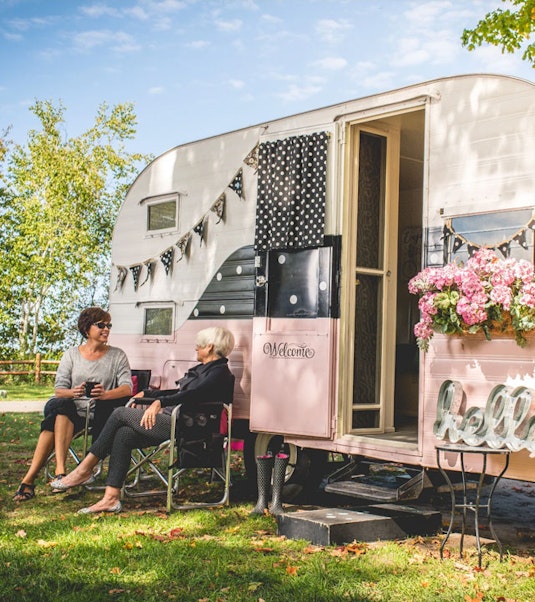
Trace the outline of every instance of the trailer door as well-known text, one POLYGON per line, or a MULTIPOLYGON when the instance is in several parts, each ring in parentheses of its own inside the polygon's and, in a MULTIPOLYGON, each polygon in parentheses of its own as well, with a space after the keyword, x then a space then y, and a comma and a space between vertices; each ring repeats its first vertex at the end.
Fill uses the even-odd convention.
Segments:
POLYGON ((250 424, 252 430, 270 433, 290 434, 318 438, 329 438, 333 432, 332 410, 334 371, 333 363, 334 329, 337 321, 331 318, 333 312, 332 291, 336 291, 333 266, 336 261, 337 249, 331 245, 323 247, 297 250, 273 249, 267 253, 261 271, 265 273, 258 284, 256 297, 261 306, 253 322, 252 379, 250 424))
POLYGON ((345 295, 342 305, 341 348, 347 351, 340 366, 341 394, 341 423, 345 434, 383 433, 393 430, 395 349, 397 238, 397 221, 399 178, 399 130, 393 127, 360 124, 348 126, 348 181, 344 239, 346 243, 343 268, 346 275, 345 295))

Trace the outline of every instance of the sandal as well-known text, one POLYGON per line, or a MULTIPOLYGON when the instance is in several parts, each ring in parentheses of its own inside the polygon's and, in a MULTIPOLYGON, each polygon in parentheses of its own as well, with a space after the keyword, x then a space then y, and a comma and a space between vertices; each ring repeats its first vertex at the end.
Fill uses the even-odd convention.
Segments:
MULTIPOLYGON (((64 476, 65 478, 66 474, 64 473, 60 473, 62 474, 56 474, 54 478, 55 481, 61 481, 64 476)), ((53 493, 61 493, 65 491, 62 489, 54 488, 50 491, 53 493)))
POLYGON ((25 484, 27 483, 22 482, 17 491, 14 495, 13 499, 17 502, 23 501, 27 501, 35 497, 35 485, 25 484))

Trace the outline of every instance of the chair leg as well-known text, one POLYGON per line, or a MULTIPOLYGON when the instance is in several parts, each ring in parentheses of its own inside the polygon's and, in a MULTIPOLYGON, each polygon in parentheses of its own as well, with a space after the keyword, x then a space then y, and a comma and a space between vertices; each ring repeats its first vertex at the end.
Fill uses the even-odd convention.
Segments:
POLYGON ((268 509, 268 498, 271 482, 274 460, 270 454, 266 456, 260 456, 256 457, 258 493, 258 499, 256 504, 251 513, 252 514, 264 515, 264 511, 268 509))
POLYGON ((275 456, 274 462, 273 475, 272 499, 270 507, 270 513, 275 516, 282 514, 284 511, 282 505, 282 490, 285 480, 285 474, 289 459, 287 454, 280 453, 275 456))

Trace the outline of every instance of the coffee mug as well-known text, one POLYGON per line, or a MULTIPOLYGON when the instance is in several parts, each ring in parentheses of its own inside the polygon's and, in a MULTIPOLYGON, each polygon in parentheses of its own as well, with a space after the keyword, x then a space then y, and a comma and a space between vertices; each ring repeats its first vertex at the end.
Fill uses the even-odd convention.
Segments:
POLYGON ((99 384, 98 382, 92 381, 86 381, 85 384, 85 396, 87 397, 91 397, 91 392, 95 385, 99 384))

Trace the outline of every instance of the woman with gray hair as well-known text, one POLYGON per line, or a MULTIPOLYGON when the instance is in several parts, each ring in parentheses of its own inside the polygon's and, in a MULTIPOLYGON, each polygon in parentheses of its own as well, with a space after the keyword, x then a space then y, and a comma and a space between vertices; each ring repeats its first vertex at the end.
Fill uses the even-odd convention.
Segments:
POLYGON ((110 456, 106 486, 103 498, 91 506, 78 511, 83 514, 103 512, 119 513, 122 508, 120 493, 129 469, 132 449, 154 446, 166 441, 169 437, 171 422, 171 414, 174 407, 180 404, 182 410, 189 410, 200 402, 231 398, 234 379, 229 369, 227 356, 234 348, 234 338, 231 332, 222 327, 213 327, 201 331, 197 334, 195 347, 199 364, 190 369, 177 383, 178 389, 157 392, 148 390, 142 391, 133 398, 142 401, 142 405, 148 405, 147 409, 135 407, 122 407, 115 410, 103 429, 100 435, 90 448, 88 454, 75 470, 59 481, 53 481, 50 486, 63 490, 82 484, 91 478, 94 467, 103 459, 110 456))

